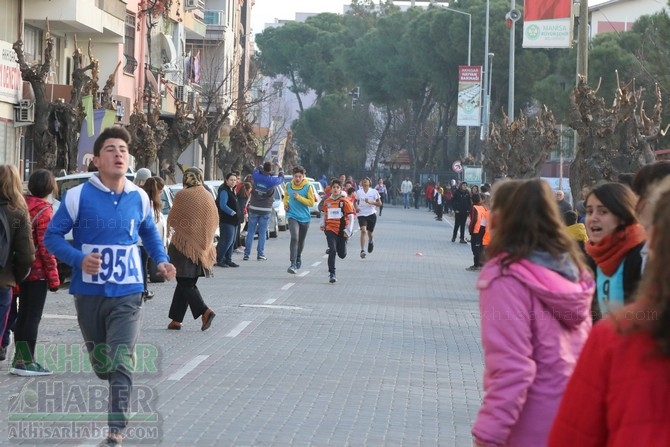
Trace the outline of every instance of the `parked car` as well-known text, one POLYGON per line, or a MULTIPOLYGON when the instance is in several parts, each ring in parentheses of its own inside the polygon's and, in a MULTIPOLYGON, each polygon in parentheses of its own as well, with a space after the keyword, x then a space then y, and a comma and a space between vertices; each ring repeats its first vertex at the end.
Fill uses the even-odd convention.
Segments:
POLYGON ((280 185, 275 188, 273 206, 273 211, 270 217, 270 221, 268 226, 269 230, 269 236, 275 239, 278 235, 278 231, 286 231, 288 228, 288 222, 283 203, 283 199, 285 192, 283 185, 280 185))
MULTIPOLYGON (((88 181, 88 179, 94 174, 91 172, 83 172, 81 173, 71 174, 66 176, 56 177, 56 181, 58 188, 58 196, 56 199, 62 200, 68 190, 79 185, 88 181)), ((131 181, 133 181, 135 177, 135 173, 130 170, 126 175, 126 178, 131 181)))

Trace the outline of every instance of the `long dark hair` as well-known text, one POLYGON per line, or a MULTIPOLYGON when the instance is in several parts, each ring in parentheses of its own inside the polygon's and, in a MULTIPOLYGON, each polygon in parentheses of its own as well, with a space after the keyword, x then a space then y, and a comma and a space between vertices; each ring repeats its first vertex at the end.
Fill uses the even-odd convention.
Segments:
POLYGON ((154 176, 147 179, 142 187, 145 191, 149 197, 154 215, 154 221, 158 221, 162 212, 162 206, 161 193, 164 188, 164 182, 162 178, 157 176, 154 176))
POLYGON ((633 192, 628 186, 618 183, 603 183, 593 188, 586 197, 585 202, 586 207, 588 203, 588 199, 594 195, 612 214, 622 221, 624 227, 634 224, 638 222, 635 210, 637 200, 633 192))
POLYGON ((516 180, 501 188, 503 192, 494 188, 493 201, 490 220, 493 225, 491 241, 487 249, 488 257, 505 254, 500 264, 504 267, 527 257, 535 250, 543 250, 556 257, 566 253, 581 272, 588 271, 580 250, 577 244, 567 233, 554 195, 550 187, 545 181, 538 179, 516 180))
MULTIPOLYGON (((659 349, 665 356, 670 356, 670 249, 670 230, 670 180, 666 179, 651 193, 650 203, 654 208, 651 234, 649 239, 650 249, 647 263, 632 307, 624 307, 613 315, 617 321, 627 320, 632 323, 626 332, 640 330, 650 333, 657 343, 659 349)), ((620 331, 623 326, 619 325, 620 331)))

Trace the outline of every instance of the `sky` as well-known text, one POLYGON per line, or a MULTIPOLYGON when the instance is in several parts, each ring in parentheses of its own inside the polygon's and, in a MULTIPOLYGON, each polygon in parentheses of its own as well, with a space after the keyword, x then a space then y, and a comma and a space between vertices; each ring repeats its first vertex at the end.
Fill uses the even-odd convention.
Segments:
MULTIPOLYGON (((277 19, 287 19, 294 20, 296 12, 316 12, 314 13, 326 12, 343 13, 343 5, 349 5, 351 0, 256 0, 254 7, 252 8, 251 19, 254 34, 262 32, 266 23, 273 23, 277 19)), ((589 5, 592 6, 605 2, 606 0, 589 0, 589 5)))
POLYGON ((349 5, 351 0, 256 0, 251 12, 251 22, 254 34, 262 32, 266 23, 273 23, 277 19, 287 19, 294 20, 296 12, 310 12, 319 13, 324 12, 343 13, 343 5, 349 5))

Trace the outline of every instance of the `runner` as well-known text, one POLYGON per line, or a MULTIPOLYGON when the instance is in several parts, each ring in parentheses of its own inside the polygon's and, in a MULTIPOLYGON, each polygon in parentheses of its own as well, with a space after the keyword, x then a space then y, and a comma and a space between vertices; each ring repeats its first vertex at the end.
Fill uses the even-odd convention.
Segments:
POLYGON ((283 201, 288 220, 289 231, 291 236, 290 243, 290 265, 287 271, 288 273, 295 274, 302 264, 301 256, 303 249, 306 236, 311 220, 310 207, 314 205, 315 201, 314 193, 309 181, 305 179, 305 169, 301 166, 297 166, 292 169, 293 181, 286 183, 285 193, 283 201))
POLYGON ((337 281, 335 271, 335 257, 336 255, 343 259, 346 257, 346 243, 353 230, 354 215, 354 211, 350 201, 342 192, 342 184, 340 180, 333 179, 331 183, 331 196, 324 199, 321 206, 321 210, 323 214, 321 222, 320 229, 325 233, 328 245, 328 258, 329 282, 334 283, 337 281))
POLYGON ((382 205, 379 192, 375 189, 370 188, 371 181, 367 176, 360 181, 361 186, 356 193, 358 201, 358 219, 360 230, 360 245, 361 249, 360 254, 361 259, 366 257, 365 245, 367 236, 367 252, 371 254, 374 248, 373 237, 373 233, 376 223, 376 207, 382 205))

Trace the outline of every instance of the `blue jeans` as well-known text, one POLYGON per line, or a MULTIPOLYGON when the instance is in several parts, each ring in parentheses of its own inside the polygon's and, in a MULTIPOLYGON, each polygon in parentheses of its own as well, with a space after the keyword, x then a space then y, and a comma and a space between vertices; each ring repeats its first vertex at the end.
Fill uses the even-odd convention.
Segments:
POLYGON ((233 247, 237 228, 240 226, 236 224, 221 223, 219 227, 220 231, 220 237, 217 246, 217 258, 216 260, 218 264, 224 263, 225 264, 230 264, 232 260, 233 247))
POLYGON ((403 193, 404 199, 404 208, 410 208, 410 193, 403 193))
POLYGON ((264 246, 265 246, 267 230, 269 225, 270 214, 258 214, 249 212, 248 217, 248 231, 246 239, 246 243, 244 253, 245 256, 249 256, 251 251, 256 230, 258 229, 258 239, 257 256, 264 256, 264 246))

